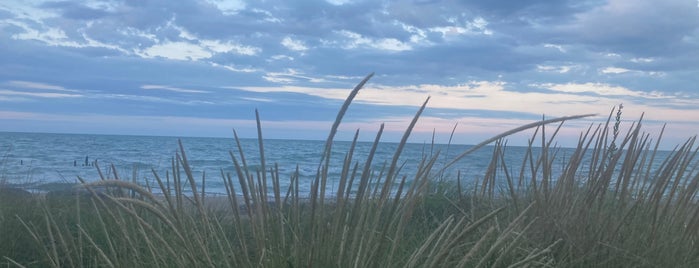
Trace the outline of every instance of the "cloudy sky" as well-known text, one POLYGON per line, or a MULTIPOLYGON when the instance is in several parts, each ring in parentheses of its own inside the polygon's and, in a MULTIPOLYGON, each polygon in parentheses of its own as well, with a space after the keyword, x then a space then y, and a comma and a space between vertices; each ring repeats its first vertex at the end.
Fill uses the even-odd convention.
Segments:
POLYGON ((376 73, 349 110, 340 137, 347 140, 358 127, 364 140, 371 140, 382 121, 386 123, 388 141, 396 138, 425 99, 432 96, 412 141, 423 142, 436 130, 438 141, 446 141, 457 122, 455 143, 475 143, 491 135, 541 118, 597 112, 597 117, 569 123, 561 138, 573 139, 590 124, 604 121, 614 105, 624 103, 624 126, 628 126, 645 112, 644 123, 648 132, 654 132, 667 122, 666 142, 673 145, 699 133, 699 0, 578 0, 374 1, 330 0, 278 1, 167 0, 75 1, 3 0, 0 4, 0 131, 53 132, 230 137, 233 127, 246 137, 254 137, 254 109, 259 109, 267 138, 323 139, 348 91, 371 71, 376 73))

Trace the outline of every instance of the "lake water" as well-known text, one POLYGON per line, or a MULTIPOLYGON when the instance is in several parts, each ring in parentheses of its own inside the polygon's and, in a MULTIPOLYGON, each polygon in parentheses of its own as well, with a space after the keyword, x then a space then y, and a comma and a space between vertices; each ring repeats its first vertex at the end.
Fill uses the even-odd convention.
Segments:
MULTIPOLYGON (((199 179, 206 173, 206 191, 212 193, 225 193, 221 172, 236 175, 229 151, 238 157, 238 151, 234 138, 167 137, 32 133, 18 133, 0 132, 0 179, 0 183, 19 185, 37 191, 44 189, 41 185, 61 183, 76 183, 79 176, 87 181, 99 180, 97 169, 93 164, 95 160, 110 179, 114 177, 111 165, 122 180, 134 180, 142 184, 147 181, 154 185, 153 170, 163 178, 171 171, 173 158, 179 149, 178 138, 182 141, 195 177, 199 179)), ((298 166, 301 192, 307 192, 316 173, 325 141, 289 140, 264 140, 265 154, 267 167, 278 164, 282 187, 288 186, 288 182, 298 166)), ((424 156, 440 151, 439 159, 433 170, 437 170, 447 162, 471 147, 466 145, 449 145, 407 144, 398 163, 405 163, 400 173, 409 177, 414 175, 417 166, 424 156)), ((483 176, 491 159, 493 147, 484 147, 461 160, 443 175, 448 179, 455 179, 457 170, 461 172, 464 182, 469 183, 483 176)), ((329 189, 331 191, 340 175, 343 160, 350 147, 351 142, 335 142, 331 159, 329 189)), ((260 157, 257 139, 241 139, 242 148, 249 166, 253 172, 260 167, 260 157)), ((374 158, 373 170, 378 171, 384 163, 390 163, 398 143, 381 143, 374 158)), ((505 160, 517 175, 527 148, 507 146, 505 160)), ((366 142, 359 142, 355 150, 354 161, 362 166, 373 144, 366 142)), ((572 154, 572 149, 563 148, 557 154, 559 159, 554 161, 554 171, 560 171, 563 167, 556 167, 572 154)))

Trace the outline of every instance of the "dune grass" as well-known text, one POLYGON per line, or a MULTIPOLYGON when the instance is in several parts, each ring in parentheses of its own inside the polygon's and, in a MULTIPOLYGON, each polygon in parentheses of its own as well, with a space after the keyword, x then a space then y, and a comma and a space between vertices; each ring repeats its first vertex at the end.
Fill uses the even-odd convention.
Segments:
POLYGON ((206 196, 204 189, 197 189, 210 177, 194 178, 183 143, 173 160, 171 171, 164 175, 153 172, 157 185, 142 185, 120 179, 116 173, 109 179, 98 169, 101 180, 82 185, 91 194, 77 194, 56 199, 2 200, 0 207, 0 263, 4 266, 47 267, 441 267, 698 267, 699 251, 694 243, 699 235, 699 207, 697 203, 699 176, 695 138, 689 139, 664 158, 658 153, 658 143, 642 132, 640 120, 619 137, 619 115, 603 124, 593 125, 582 134, 575 152, 566 159, 561 175, 554 176, 552 161, 560 159, 555 142, 559 126, 552 131, 545 125, 583 117, 587 115, 544 120, 503 133, 464 152, 445 165, 439 165, 440 152, 425 155, 413 174, 404 173, 399 159, 403 147, 429 99, 419 109, 391 159, 379 170, 373 170, 374 154, 383 133, 383 125, 379 128, 372 150, 364 160, 353 156, 358 133, 345 155, 340 178, 329 178, 330 158, 334 136, 351 102, 371 74, 354 89, 340 110, 328 136, 309 195, 299 188, 299 173, 284 178, 274 163, 266 163, 261 120, 257 114, 260 162, 258 171, 251 169, 235 132, 236 151, 230 153, 234 174, 222 172, 217 177, 225 182, 227 195, 219 197, 206 196), (491 163, 480 178, 464 178, 446 169, 475 150, 493 142, 491 163), (536 128, 520 166, 512 167, 504 160, 507 150, 505 137, 515 132, 536 128), (337 180, 332 195, 326 192, 329 180, 337 180), (290 180, 289 188, 282 189, 282 180, 290 180))

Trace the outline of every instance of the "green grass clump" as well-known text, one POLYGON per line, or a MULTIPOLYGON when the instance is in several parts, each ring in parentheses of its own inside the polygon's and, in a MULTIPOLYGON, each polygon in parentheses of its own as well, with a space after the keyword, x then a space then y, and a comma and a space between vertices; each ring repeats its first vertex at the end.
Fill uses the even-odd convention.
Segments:
POLYGON ((553 142, 560 126, 548 137, 544 125, 582 117, 577 116, 541 121, 506 132, 475 146, 438 169, 439 152, 424 157, 412 174, 405 174, 399 159, 406 141, 427 103, 419 109, 390 160, 380 170, 374 170, 374 155, 384 130, 381 125, 371 151, 365 159, 354 159, 358 131, 344 159, 340 178, 329 178, 330 156, 335 133, 347 109, 369 75, 350 94, 331 129, 308 196, 301 194, 298 171, 283 179, 276 165, 265 162, 261 122, 258 114, 259 170, 251 169, 235 132, 237 151, 230 153, 234 173, 220 173, 228 194, 222 197, 212 197, 199 187, 208 177, 194 178, 183 144, 173 159, 171 171, 162 176, 154 171, 155 185, 141 185, 123 180, 115 173, 108 180, 98 167, 101 180, 84 184, 76 194, 53 197, 0 198, 0 264, 4 266, 45 267, 436 267, 697 267, 699 252, 694 244, 699 234, 699 207, 696 200, 699 177, 694 138, 679 146, 663 160, 648 135, 641 133, 639 122, 617 141, 619 114, 613 132, 609 133, 610 123, 590 127, 581 137, 574 154, 566 160, 562 174, 554 176, 552 161, 559 159, 553 142), (491 163, 478 180, 444 172, 474 150, 494 142, 491 163), (536 128, 521 166, 512 168, 504 160, 507 149, 502 138, 528 128, 536 128), (329 179, 337 185, 330 195, 326 191, 329 179), (287 178, 290 186, 284 190, 280 185, 287 178))

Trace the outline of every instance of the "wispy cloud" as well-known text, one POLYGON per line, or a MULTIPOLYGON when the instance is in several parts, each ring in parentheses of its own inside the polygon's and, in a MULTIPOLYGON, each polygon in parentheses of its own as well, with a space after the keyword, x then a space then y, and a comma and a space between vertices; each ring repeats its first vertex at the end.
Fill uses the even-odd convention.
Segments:
MULTIPOLYGON (((469 83, 452 86, 433 85, 427 84, 401 87, 393 86, 369 85, 355 98, 359 102, 380 105, 406 106, 418 106, 426 97, 431 96, 430 107, 450 109, 468 109, 516 112, 534 114, 545 114, 561 116, 573 113, 597 113, 604 114, 612 107, 622 102, 627 106, 627 110, 640 115, 641 111, 659 111, 645 117, 656 120, 674 121, 683 118, 682 114, 686 114, 686 100, 673 95, 668 95, 658 92, 647 92, 633 91, 623 87, 596 83, 575 84, 571 83, 561 84, 549 84, 531 85, 536 87, 549 89, 556 92, 552 93, 533 91, 521 91, 507 90, 503 82, 479 81, 473 81, 469 83), (658 100, 663 99, 663 106, 658 106, 646 103, 642 100, 658 100), (672 108, 673 103, 678 106, 672 108)), ((241 87, 241 89, 259 93, 276 92, 290 92, 299 93, 331 99, 340 100, 347 97, 348 90, 339 88, 321 88, 290 86, 278 87, 241 87)), ((692 103, 696 103, 699 107, 699 101, 693 99, 692 103)), ((695 109, 699 114, 699 108, 695 109)))
POLYGON ((51 90, 55 91, 78 92, 78 90, 67 89, 61 86, 44 83, 28 81, 23 81, 11 80, 13 81, 8 81, 6 84, 12 87, 26 88, 31 89, 51 90))
POLYGON ((487 27, 488 23, 483 17, 477 17, 472 20, 464 23, 460 26, 457 18, 450 18, 447 20, 455 25, 447 26, 432 27, 427 30, 433 32, 437 32, 441 34, 443 38, 451 38, 455 36, 461 35, 474 34, 493 35, 493 31, 487 27))
POLYGON ((204 0, 208 3, 214 6, 220 10, 225 14, 229 15, 233 15, 237 13, 239 11, 244 9, 246 5, 244 1, 232 0, 204 0))
POLYGON ((242 67, 234 65, 225 65, 211 62, 211 66, 218 67, 220 67, 227 70, 238 73, 251 73, 260 71, 261 70, 253 67, 242 67))
POLYGON ((154 45, 136 52, 136 54, 146 58, 161 57, 169 59, 182 60, 189 60, 196 61, 204 59, 208 59, 219 53, 228 53, 230 52, 243 55, 254 55, 258 53, 260 49, 258 48, 248 46, 244 46, 230 42, 224 43, 214 40, 202 40, 201 42, 195 43, 181 41, 177 42, 166 42, 154 45))
POLYGON ((97 95, 90 96, 90 98, 97 99, 123 100, 139 102, 144 103, 149 103, 160 104, 164 103, 171 104, 188 105, 192 106, 201 105, 209 105, 214 104, 214 101, 193 99, 176 99, 163 97, 153 96, 136 95, 130 94, 95 94, 97 95))
POLYGON ((241 97, 241 99, 248 100, 248 101, 261 102, 276 102, 277 100, 272 99, 268 98, 264 98, 246 97, 241 97))
POLYGON ((139 88, 149 90, 163 90, 182 93, 209 93, 208 91, 198 90, 186 89, 175 87, 160 85, 143 85, 139 88))
POLYGON ((620 74, 630 72, 631 70, 625 68, 613 67, 607 67, 603 69, 600 72, 604 74, 620 74))
POLYGON ((568 83, 564 84, 542 84, 537 86, 559 92, 572 93, 591 93, 602 96, 627 96, 654 99, 672 99, 676 96, 667 95, 660 92, 652 92, 634 91, 624 87, 611 85, 602 83, 585 83, 581 84, 575 83, 568 83))
POLYGON ((81 38, 77 39, 70 37, 62 28, 48 26, 41 22, 35 28, 24 22, 9 19, 4 21, 6 23, 23 29, 23 32, 14 34, 11 37, 16 40, 26 40, 39 41, 51 46, 59 46, 73 48, 101 48, 118 51, 126 54, 130 54, 128 50, 116 45, 99 41, 89 37, 85 34, 84 29, 78 29, 77 33, 81 38))
POLYGON ((406 43, 395 38, 381 38, 377 39, 366 37, 361 34, 347 30, 334 31, 340 37, 340 41, 323 40, 323 43, 331 46, 336 44, 345 49, 349 49, 366 48, 398 52, 411 50, 413 49, 410 43, 406 43))
POLYGON ((655 59, 653 58, 634 58, 630 59, 630 61, 636 63, 650 63, 655 61, 655 59))
POLYGON ((554 48, 558 50, 559 52, 566 53, 567 51, 562 45, 550 44, 551 43, 546 43, 542 45, 547 48, 554 48))
POLYGON ((84 95, 78 94, 57 93, 51 92, 26 92, 10 90, 1 90, 0 88, 0 95, 13 96, 25 96, 29 97, 52 98, 74 98, 81 97, 84 95))
MULTIPOLYGON (((306 81, 314 83, 324 82, 326 79, 316 77, 308 76, 303 73, 298 71, 294 69, 287 69, 282 72, 269 72, 264 75, 263 78, 268 81, 271 82, 283 84, 290 84, 296 82, 300 80, 306 81)), ((267 91, 270 92, 275 92, 273 91, 267 91)))
POLYGON ((579 66, 573 65, 561 65, 557 66, 547 65, 537 65, 536 67, 538 72, 552 72, 563 73, 567 73, 574 69, 579 68, 579 66))
POLYGON ((287 48, 294 51, 298 51, 302 52, 307 50, 309 49, 302 41, 293 39, 292 38, 287 36, 281 42, 282 45, 287 48))

